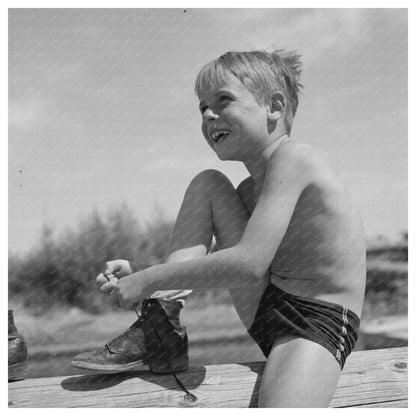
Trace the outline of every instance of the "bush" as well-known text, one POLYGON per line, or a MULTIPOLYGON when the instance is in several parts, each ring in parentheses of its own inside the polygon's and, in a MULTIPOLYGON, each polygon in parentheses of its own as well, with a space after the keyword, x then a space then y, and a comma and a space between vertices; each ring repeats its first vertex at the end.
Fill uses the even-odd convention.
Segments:
POLYGON ((9 255, 9 295, 23 301, 24 305, 40 312, 55 306, 76 306, 94 313, 109 307, 97 290, 94 278, 101 272, 106 261, 119 258, 129 259, 145 264, 157 264, 163 262, 173 224, 159 215, 154 222, 142 227, 126 204, 102 217, 97 211, 81 221, 77 229, 67 231, 58 237, 54 237, 52 227, 44 224, 39 244, 24 258, 9 255))

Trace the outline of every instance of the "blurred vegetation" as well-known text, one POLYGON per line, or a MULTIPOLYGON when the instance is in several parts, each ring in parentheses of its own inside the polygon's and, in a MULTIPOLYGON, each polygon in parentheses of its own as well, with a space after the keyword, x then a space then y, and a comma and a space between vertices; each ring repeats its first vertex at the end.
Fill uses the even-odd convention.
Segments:
POLYGON ((38 312, 56 306, 76 306, 91 312, 97 312, 110 308, 96 289, 95 278, 103 269, 106 261, 120 258, 132 260, 142 264, 157 264, 163 262, 173 225, 171 222, 164 220, 160 213, 151 224, 140 225, 129 206, 124 205, 102 216, 96 211, 80 222, 76 229, 67 231, 58 236, 54 235, 53 228, 44 224, 38 244, 24 257, 9 254, 9 296, 38 312))
POLYGON ((408 233, 403 231, 401 240, 393 244, 381 241, 381 244, 376 244, 368 248, 367 253, 367 272, 366 293, 364 305, 364 312, 370 315, 389 315, 394 314, 407 315, 408 309, 408 233))
MULTIPOLYGON (((119 258, 132 260, 141 264, 158 264, 164 262, 171 232, 173 228, 173 222, 165 219, 161 213, 157 212, 155 219, 149 223, 141 225, 130 208, 124 204, 105 215, 95 212, 81 221, 76 228, 56 236, 52 226, 44 224, 38 245, 23 257, 15 254, 9 254, 9 298, 32 310, 35 315, 55 307, 64 307, 75 306, 91 313, 97 313, 113 308, 98 291, 95 282, 95 277, 102 271, 106 261, 119 258)), ((367 286, 365 311, 371 310, 381 314, 396 313, 407 313, 407 233, 403 233, 401 242, 391 245, 383 240, 369 248, 367 253, 368 261, 367 286)), ((190 304, 204 300, 203 304, 210 303, 230 303, 230 297, 223 291, 210 291, 208 292, 194 292, 190 304)))

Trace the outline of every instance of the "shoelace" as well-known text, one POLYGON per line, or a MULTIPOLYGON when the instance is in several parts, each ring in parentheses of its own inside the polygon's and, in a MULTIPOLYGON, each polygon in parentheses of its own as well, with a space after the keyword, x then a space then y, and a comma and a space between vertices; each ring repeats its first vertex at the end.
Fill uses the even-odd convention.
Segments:
MULTIPOLYGON (((194 394, 190 393, 179 379, 177 376, 170 363, 169 357, 167 353, 162 340, 157 330, 152 321, 151 319, 150 322, 156 334, 163 351, 166 358, 166 364, 167 364, 172 375, 182 390, 186 393, 184 397, 184 400, 190 402, 194 402, 198 399, 197 398, 194 394)), ((137 308, 135 308, 136 315, 137 315, 140 320, 143 317, 138 314, 137 308)))

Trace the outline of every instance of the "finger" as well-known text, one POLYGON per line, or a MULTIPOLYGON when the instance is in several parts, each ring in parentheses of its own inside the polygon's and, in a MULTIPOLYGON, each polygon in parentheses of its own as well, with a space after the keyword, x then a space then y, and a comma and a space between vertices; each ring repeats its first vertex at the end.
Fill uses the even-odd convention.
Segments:
POLYGON ((114 289, 114 285, 110 282, 108 282, 100 286, 100 291, 104 293, 111 293, 114 289))
POLYGON ((102 273, 98 275, 96 279, 96 284, 99 286, 103 285, 102 284, 110 282, 111 280, 115 278, 115 277, 113 274, 105 275, 102 273))
POLYGON ((96 282, 97 286, 101 286, 106 283, 110 281, 111 280, 102 273, 100 273, 96 278, 96 282))
POLYGON ((104 292, 105 293, 111 293, 117 289, 118 281, 118 279, 114 277, 110 281, 105 283, 100 287, 100 291, 104 292))
POLYGON ((108 274, 104 274, 104 278, 105 278, 107 282, 109 282, 116 277, 115 276, 115 275, 110 273, 108 274))

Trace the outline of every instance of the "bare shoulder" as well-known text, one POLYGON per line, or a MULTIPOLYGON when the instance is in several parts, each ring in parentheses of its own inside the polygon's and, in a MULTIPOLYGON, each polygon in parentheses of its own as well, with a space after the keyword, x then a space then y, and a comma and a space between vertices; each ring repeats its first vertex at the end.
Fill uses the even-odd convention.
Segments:
POLYGON ((271 160, 282 163, 282 161, 286 161, 307 167, 315 167, 324 166, 329 163, 328 156, 324 149, 311 145, 290 140, 290 141, 283 143, 276 150, 272 155, 271 160))
POLYGON ((337 181, 336 175, 331 166, 327 152, 321 148, 292 140, 284 143, 275 151, 270 159, 270 165, 269 169, 274 170, 278 170, 280 174, 285 171, 290 170, 291 175, 299 178, 303 176, 308 178, 311 181, 320 181, 323 179, 337 181))

